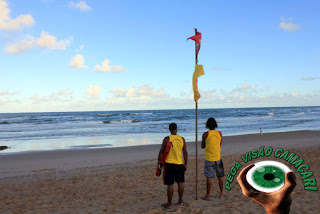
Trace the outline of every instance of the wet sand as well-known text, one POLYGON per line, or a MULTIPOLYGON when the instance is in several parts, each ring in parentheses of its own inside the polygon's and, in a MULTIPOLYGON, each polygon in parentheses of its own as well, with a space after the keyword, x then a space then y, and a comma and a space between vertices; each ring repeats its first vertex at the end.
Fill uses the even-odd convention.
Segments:
MULTIPOLYGON (((136 213, 236 213, 264 213, 264 209, 250 199, 243 196, 235 179, 231 185, 231 190, 225 190, 225 199, 219 199, 217 179, 213 180, 213 187, 212 201, 195 200, 195 143, 188 143, 189 161, 186 177, 184 200, 187 204, 183 207, 174 204, 173 209, 166 210, 160 205, 166 201, 166 187, 162 183, 162 178, 154 176, 157 160, 156 160, 160 145, 141 146, 103 149, 77 150, 63 150, 44 152, 35 152, 20 154, 0 155, 0 213, 136 213)), ((223 137, 222 155, 226 175, 223 182, 236 161, 241 162, 243 167, 254 162, 267 159, 276 160, 287 164, 290 168, 295 169, 290 163, 273 155, 254 159, 245 164, 240 157, 246 153, 262 146, 271 147, 275 150, 281 148, 299 155, 310 167, 309 171, 314 173, 313 178, 319 180, 320 170, 319 158, 320 152, 320 132, 314 131, 300 131, 296 132, 273 133, 261 135, 244 135, 223 137)), ((290 213, 317 213, 320 209, 320 196, 319 191, 304 190, 304 183, 300 174, 296 172, 297 186, 292 195, 293 201, 290 213)), ((205 195, 205 178, 203 174, 204 160, 204 152, 198 144, 198 199, 205 195)), ((177 185, 175 191, 172 202, 177 203, 177 185)))

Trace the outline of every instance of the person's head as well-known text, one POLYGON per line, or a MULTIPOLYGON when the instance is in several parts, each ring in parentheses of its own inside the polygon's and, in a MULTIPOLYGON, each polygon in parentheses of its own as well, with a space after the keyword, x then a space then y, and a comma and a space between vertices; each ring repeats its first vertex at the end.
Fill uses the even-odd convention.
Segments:
POLYGON ((206 128, 209 128, 210 130, 214 129, 218 127, 216 120, 213 118, 209 118, 206 123, 206 128))
POLYGON ((176 123, 172 123, 169 125, 169 129, 171 133, 176 133, 177 131, 177 124, 176 123))

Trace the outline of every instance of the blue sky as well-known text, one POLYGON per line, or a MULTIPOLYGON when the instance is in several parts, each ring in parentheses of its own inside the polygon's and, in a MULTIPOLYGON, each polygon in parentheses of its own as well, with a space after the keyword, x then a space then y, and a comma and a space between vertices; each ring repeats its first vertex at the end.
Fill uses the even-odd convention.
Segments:
POLYGON ((198 62, 204 66, 205 74, 198 79, 200 95, 199 108, 212 108, 320 105, 320 1, 165 1, 138 0, 134 1, 106 1, 88 0, 84 1, 40 0, 22 1, 14 0, 0 1, 0 112, 83 111, 194 108, 191 77, 194 69, 194 42, 186 39, 193 35, 195 26, 202 35, 202 43, 198 62))

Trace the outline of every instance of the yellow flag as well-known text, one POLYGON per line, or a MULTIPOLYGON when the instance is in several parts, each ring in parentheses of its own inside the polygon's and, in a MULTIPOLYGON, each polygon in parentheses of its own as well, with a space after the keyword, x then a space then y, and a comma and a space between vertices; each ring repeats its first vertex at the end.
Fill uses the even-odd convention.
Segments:
POLYGON ((193 85, 194 99, 196 103, 200 97, 200 94, 198 90, 198 80, 197 82, 198 77, 202 76, 203 74, 204 76, 204 72, 203 65, 196 65, 195 68, 195 70, 193 74, 193 85))

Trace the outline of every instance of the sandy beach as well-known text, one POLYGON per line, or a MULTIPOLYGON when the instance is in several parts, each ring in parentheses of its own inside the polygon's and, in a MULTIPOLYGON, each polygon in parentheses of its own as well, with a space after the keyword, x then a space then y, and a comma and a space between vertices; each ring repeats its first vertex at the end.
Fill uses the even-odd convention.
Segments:
MULTIPOLYGON (((226 190, 224 199, 219 199, 217 179, 213 179, 213 190, 212 201, 205 201, 200 199, 205 193, 205 178, 203 174, 204 158, 204 152, 198 144, 198 194, 199 200, 195 200, 195 142, 188 143, 189 163, 186 178, 184 198, 185 206, 174 205, 172 209, 166 210, 160 205, 166 201, 166 187, 162 183, 162 177, 154 176, 157 160, 157 156, 160 145, 141 146, 101 149, 79 150, 63 150, 17 154, 0 155, 0 213, 166 213, 265 213, 261 206, 250 199, 243 196, 236 180, 231 184, 231 190, 226 190)), ((319 181, 320 171, 319 157, 320 151, 320 131, 297 131, 295 132, 269 133, 262 136, 256 134, 250 135, 227 136, 223 138, 223 144, 221 153, 224 163, 225 172, 224 183, 231 168, 235 165, 236 161, 243 163, 241 157, 251 150, 259 150, 260 146, 273 148, 273 153, 279 148, 297 154, 311 168, 307 171, 315 173, 312 177, 319 181)), ((320 196, 319 191, 305 190, 302 176, 296 171, 297 185, 292 194, 293 201, 290 213, 319 213, 320 207, 320 196)), ((283 159, 276 157, 272 154, 268 157, 260 157, 243 164, 242 168, 257 161, 266 160, 276 160, 287 164, 293 171, 295 167, 283 159)), ((172 202, 177 203, 177 185, 175 191, 172 202)))

